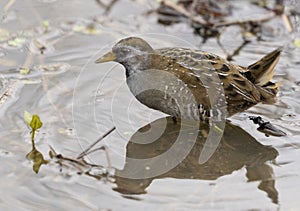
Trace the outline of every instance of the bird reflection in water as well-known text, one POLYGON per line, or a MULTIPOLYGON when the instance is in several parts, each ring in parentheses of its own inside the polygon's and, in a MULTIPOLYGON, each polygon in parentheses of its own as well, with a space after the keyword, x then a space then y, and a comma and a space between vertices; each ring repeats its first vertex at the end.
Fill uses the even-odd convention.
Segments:
MULTIPOLYGON (((199 157, 209 131, 209 127, 205 124, 201 124, 198 131, 197 139, 188 155, 183 158, 175 167, 169 169, 168 163, 172 163, 173 156, 166 156, 164 161, 160 160, 160 165, 165 165, 166 172, 156 176, 150 176, 148 170, 155 170, 157 164, 154 159, 148 159, 159 156, 173 147, 178 137, 181 126, 181 122, 174 123, 171 117, 165 117, 157 120, 139 129, 137 133, 133 135, 126 148, 126 160, 124 168, 116 171, 115 181, 117 186, 115 190, 124 194, 141 194, 146 193, 146 188, 151 184, 154 179, 165 178, 169 177, 179 179, 215 180, 222 176, 230 174, 234 171, 241 169, 245 167, 247 172, 246 175, 248 181, 260 181, 258 188, 266 193, 273 203, 278 203, 278 193, 275 187, 275 180, 273 176, 273 168, 265 162, 274 160, 278 155, 278 151, 272 147, 263 145, 241 128, 232 124, 228 120, 220 143, 215 152, 205 164, 199 164, 199 157), (160 137, 151 143, 145 144, 145 139, 149 138, 149 132, 155 134, 155 131, 160 131, 164 126, 165 128, 160 137), (144 166, 135 165, 134 159, 131 158, 140 159, 147 159, 144 166), (127 173, 143 175, 140 178, 126 177, 127 173)), ((191 131, 186 132, 191 134, 191 131)))

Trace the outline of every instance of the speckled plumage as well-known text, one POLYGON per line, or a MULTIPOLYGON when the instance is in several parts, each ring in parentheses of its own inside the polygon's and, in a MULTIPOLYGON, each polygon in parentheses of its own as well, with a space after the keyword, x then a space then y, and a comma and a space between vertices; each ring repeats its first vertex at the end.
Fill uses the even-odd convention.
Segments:
POLYGON ((140 38, 134 37, 130 37, 119 41, 113 48, 111 52, 98 59, 95 63, 100 63, 110 61, 116 61, 123 65, 126 69, 127 83, 132 92, 140 102, 151 108, 161 111, 177 118, 183 118, 201 120, 212 115, 211 113, 212 103, 220 107, 226 104, 227 116, 243 111, 259 103, 274 103, 276 99, 276 94, 278 90, 278 84, 271 82, 274 72, 274 68, 278 61, 280 54, 280 49, 275 50, 267 55, 257 62, 246 68, 227 61, 218 56, 204 51, 182 48, 164 48, 154 50, 147 42, 140 38), (227 102, 221 103, 222 95, 227 102))

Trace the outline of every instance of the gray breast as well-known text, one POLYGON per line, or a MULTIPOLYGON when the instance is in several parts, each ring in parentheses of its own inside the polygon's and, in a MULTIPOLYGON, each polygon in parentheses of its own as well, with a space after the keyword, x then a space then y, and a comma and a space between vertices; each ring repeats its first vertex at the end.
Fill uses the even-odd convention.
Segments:
POLYGON ((199 112, 199 107, 193 95, 185 83, 169 72, 161 70, 148 70, 134 74, 127 78, 127 83, 131 91, 136 98, 143 104, 153 109, 158 110, 170 115, 178 118, 191 119, 199 121, 200 117, 199 112))

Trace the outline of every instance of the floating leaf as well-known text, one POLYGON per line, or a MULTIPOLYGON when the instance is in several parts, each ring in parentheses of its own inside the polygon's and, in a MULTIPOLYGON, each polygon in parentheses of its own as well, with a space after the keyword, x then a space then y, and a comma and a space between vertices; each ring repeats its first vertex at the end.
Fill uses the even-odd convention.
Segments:
POLYGON ((24 111, 24 119, 26 123, 30 126, 30 124, 33 118, 32 114, 27 111, 24 111))
POLYGON ((30 69, 28 68, 21 68, 19 72, 21 73, 19 74, 26 75, 30 73, 30 69))
POLYGON ((97 29, 93 26, 85 26, 75 25, 73 28, 74 31, 77 32, 78 32, 90 35, 96 35, 101 33, 102 32, 98 29, 97 29))
POLYGON ((15 39, 11 40, 8 41, 8 45, 15 47, 19 47, 23 46, 23 45, 26 41, 26 39, 22 37, 16 37, 15 39))
POLYGON ((251 38, 255 36, 256 35, 250 32, 246 32, 243 34, 245 38, 251 38))
POLYGON ((32 129, 34 131, 42 127, 42 122, 40 120, 39 116, 35 114, 34 114, 32 118, 32 121, 30 122, 30 126, 32 129))
POLYGON ((298 38, 297 37, 294 41, 294 45, 299 48, 300 48, 300 39, 298 38))
POLYGON ((48 28, 49 26, 49 21, 45 20, 47 21, 43 21, 42 24, 45 28, 48 28))

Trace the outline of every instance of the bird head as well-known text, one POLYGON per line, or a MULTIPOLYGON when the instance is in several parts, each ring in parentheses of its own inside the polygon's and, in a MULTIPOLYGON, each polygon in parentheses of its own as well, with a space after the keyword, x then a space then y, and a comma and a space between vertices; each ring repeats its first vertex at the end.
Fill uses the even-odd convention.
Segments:
POLYGON ((125 64, 129 62, 127 61, 134 60, 131 62, 135 61, 137 56, 141 56, 146 55, 153 52, 153 50, 151 46, 144 40, 140 38, 136 37, 130 37, 121 40, 113 46, 112 50, 96 60, 95 63, 102 63, 106 62, 113 61, 123 64, 125 64))

